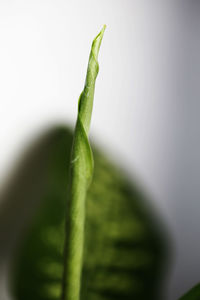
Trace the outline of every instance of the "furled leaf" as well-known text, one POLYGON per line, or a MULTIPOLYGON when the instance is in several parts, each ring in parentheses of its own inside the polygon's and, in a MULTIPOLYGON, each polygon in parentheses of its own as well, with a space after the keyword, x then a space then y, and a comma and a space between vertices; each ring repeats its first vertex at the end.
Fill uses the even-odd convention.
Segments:
POLYGON ((199 284, 194 287, 187 293, 178 300, 199 300, 200 298, 200 284, 199 284))
POLYGON ((105 29, 105 25, 101 31, 94 40, 92 44, 89 60, 85 84, 84 89, 79 98, 78 115, 74 135, 72 150, 72 155, 70 168, 69 191, 68 190, 69 196, 66 211, 66 225, 64 251, 64 268, 62 294, 62 300, 80 300, 80 295, 81 281, 84 239, 85 211, 85 200, 88 188, 92 178, 93 170, 93 160, 92 151, 89 143, 88 136, 93 106, 93 102, 96 78, 99 70, 98 57, 99 50, 105 29))

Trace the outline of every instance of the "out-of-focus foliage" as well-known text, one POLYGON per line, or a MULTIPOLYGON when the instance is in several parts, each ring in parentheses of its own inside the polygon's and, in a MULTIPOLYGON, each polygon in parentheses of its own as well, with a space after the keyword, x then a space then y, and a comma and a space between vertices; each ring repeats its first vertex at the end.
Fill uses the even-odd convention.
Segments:
POLYGON ((187 293, 182 297, 178 300, 199 300, 200 298, 200 284, 199 284, 194 287, 187 293))
MULTIPOLYGON (((150 300, 162 299, 160 292, 162 284, 163 250, 163 238, 153 217, 146 209, 144 197, 133 184, 128 182, 121 171, 116 167, 99 151, 94 149, 94 176, 87 198, 86 207, 85 242, 81 300, 131 299, 150 300)), ((41 164, 38 160, 37 168, 31 164, 26 164, 33 167, 34 173, 33 179, 42 183, 42 192, 39 199, 40 204, 35 213, 30 219, 29 225, 17 251, 15 263, 11 271, 11 281, 12 293, 15 300, 49 300, 60 299, 61 283, 63 272, 63 254, 65 214, 65 210, 67 195, 68 171, 72 138, 71 134, 66 128, 59 128, 48 135, 48 143, 38 145, 37 152, 43 153, 42 158, 45 162, 45 171, 41 172, 41 164)), ((27 204, 34 194, 34 190, 29 189, 29 193, 25 194, 27 204)), ((32 170, 30 168, 28 172, 30 179, 32 170)), ((21 186, 22 192, 25 187, 21 186)))

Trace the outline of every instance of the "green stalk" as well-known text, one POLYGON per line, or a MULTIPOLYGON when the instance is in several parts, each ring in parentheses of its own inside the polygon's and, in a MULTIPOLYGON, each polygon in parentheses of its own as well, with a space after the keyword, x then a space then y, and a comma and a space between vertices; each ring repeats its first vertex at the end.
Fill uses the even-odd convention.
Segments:
POLYGON ((88 139, 88 136, 91 119, 95 86, 95 82, 99 69, 98 61, 97 61, 99 50, 105 29, 105 24, 101 31, 93 41, 90 54, 85 84, 84 89, 79 98, 78 115, 74 135, 70 173, 69 201, 67 206, 66 219, 66 231, 64 255, 64 269, 62 293, 62 300, 80 300, 81 277, 83 255, 84 235, 85 209, 85 201, 87 190, 91 181, 93 172, 93 158, 92 153, 88 139))

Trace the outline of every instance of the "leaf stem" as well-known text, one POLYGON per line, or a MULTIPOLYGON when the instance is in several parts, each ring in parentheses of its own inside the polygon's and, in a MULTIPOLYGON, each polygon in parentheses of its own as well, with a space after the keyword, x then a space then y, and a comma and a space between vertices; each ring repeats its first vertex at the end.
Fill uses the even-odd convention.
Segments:
POLYGON ((93 170, 93 158, 92 153, 88 139, 88 136, 91 119, 96 78, 99 70, 98 59, 99 50, 106 26, 104 25, 101 31, 93 41, 90 54, 84 89, 79 98, 78 113, 73 142, 70 172, 69 197, 66 214, 66 227, 64 253, 64 268, 62 292, 61 300, 79 300, 80 298, 81 279, 84 241, 85 206, 85 200, 88 187, 91 181, 93 170))

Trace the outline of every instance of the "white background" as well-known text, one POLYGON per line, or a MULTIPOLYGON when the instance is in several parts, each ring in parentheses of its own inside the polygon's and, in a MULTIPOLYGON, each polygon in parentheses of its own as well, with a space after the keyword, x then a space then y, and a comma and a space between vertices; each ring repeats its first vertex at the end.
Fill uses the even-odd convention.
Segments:
POLYGON ((74 124, 77 108, 77 100, 83 87, 89 53, 92 40, 105 22, 107 26, 99 56, 100 70, 96 87, 94 111, 92 119, 92 136, 109 151, 130 174, 137 174, 154 198, 167 222, 175 243, 175 254, 168 286, 168 299, 173 300, 200 280, 200 243, 199 239, 200 217, 199 152, 200 148, 199 137, 200 54, 200 1, 188 1, 98 0, 71 1, 63 0, 8 1, 1 0, 0 5, 0 177, 3 182, 16 159, 27 144, 45 128, 58 123, 74 124))

